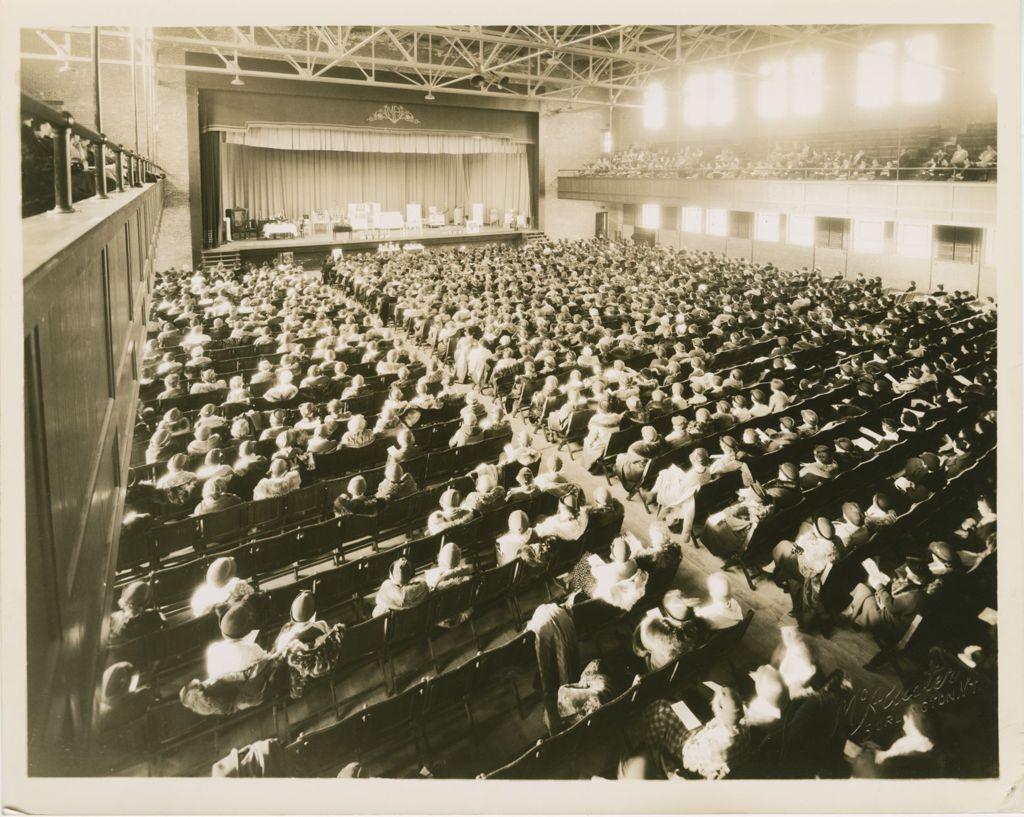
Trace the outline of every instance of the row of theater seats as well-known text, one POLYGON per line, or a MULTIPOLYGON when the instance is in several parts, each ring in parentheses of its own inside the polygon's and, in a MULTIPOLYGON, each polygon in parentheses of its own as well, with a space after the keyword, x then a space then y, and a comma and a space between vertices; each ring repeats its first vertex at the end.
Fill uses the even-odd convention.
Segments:
MULTIPOLYGON (((394 665, 404 650, 427 647, 434 672, 444 669, 444 655, 434 653, 435 624, 469 609, 475 612, 466 623, 476 650, 485 646, 489 633, 476 624, 488 610, 505 611, 501 623, 519 629, 530 609, 522 610, 519 601, 528 590, 541 591, 540 601, 563 594, 553 579, 573 566, 584 551, 604 552, 621 523, 621 517, 608 525, 591 527, 579 541, 558 543, 545 570, 532 569, 518 560, 493 568, 494 539, 473 526, 452 530, 468 559, 478 565, 477 579, 442 591, 421 606, 349 623, 342 641, 342 656, 329 677, 307 684, 299 701, 289 700, 286 685, 281 687, 255 711, 210 721, 182 708, 176 698, 153 705, 140 723, 133 724, 133 745, 156 763, 210 751, 207 747, 246 740, 237 733, 262 734, 249 720, 263 717, 262 723, 287 723, 289 734, 297 735, 306 725, 343 712, 352 705, 352 698, 338 698, 333 686, 375 666, 380 671, 387 694, 393 693, 400 684, 394 665), (332 701, 329 707, 320 706, 327 697, 332 701)), ((263 609, 265 629, 272 633, 286 622, 291 601, 300 590, 315 590, 319 612, 328 622, 353 621, 350 614, 360 606, 359 589, 345 576, 375 574, 364 589, 375 590, 395 558, 406 557, 420 570, 432 564, 445 535, 438 535, 408 542, 267 591, 263 609)), ((174 688, 176 679, 191 677, 201 657, 200 649, 220 635, 212 613, 116 648, 113 656, 150 669, 152 678, 174 688)), ((532 502, 515 504, 499 510, 506 516, 512 509, 552 511, 552 498, 546 495, 532 502)))

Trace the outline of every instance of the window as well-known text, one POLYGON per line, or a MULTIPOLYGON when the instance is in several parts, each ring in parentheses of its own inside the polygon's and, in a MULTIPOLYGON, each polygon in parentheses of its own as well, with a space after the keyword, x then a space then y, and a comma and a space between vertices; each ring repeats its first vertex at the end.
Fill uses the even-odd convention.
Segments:
POLYGON ((769 242, 778 242, 780 237, 780 215, 777 213, 758 213, 755 228, 755 237, 758 241, 769 242))
POLYGON ((707 221, 707 234, 717 236, 726 236, 728 231, 728 215, 726 210, 722 209, 708 209, 706 213, 707 221))
POLYGON ((903 66, 901 80, 901 93, 902 101, 908 103, 924 103, 938 101, 942 92, 942 70, 938 65, 938 42, 935 34, 923 34, 908 39, 905 44, 906 61, 903 66))
POLYGON ((661 224, 661 209, 659 204, 643 204, 641 207, 641 221, 640 226, 645 229, 659 229, 661 224))
POLYGON ((644 121, 644 126, 649 129, 659 129, 665 124, 665 96, 663 86, 659 83, 652 83, 646 87, 644 95, 644 107, 643 111, 644 121))
POLYGON ((892 41, 885 41, 873 45, 861 52, 858 59, 857 76, 857 103, 862 107, 884 107, 892 104, 895 100, 895 78, 896 74, 895 45, 892 41))
POLYGON ((683 87, 683 111, 685 124, 691 126, 704 126, 707 122, 707 110, 708 90, 707 75, 703 73, 696 73, 687 78, 683 87))
POLYGON ((812 246, 814 242, 814 217, 807 215, 789 215, 787 220, 788 232, 788 243, 800 246, 812 246))
POLYGON ((823 60, 820 54, 813 53, 796 56, 792 61, 791 69, 790 110, 793 114, 806 115, 819 113, 822 109, 823 87, 823 60))
POLYGON ((977 252, 980 241, 980 229, 968 227, 936 226, 935 255, 936 260, 956 263, 974 264, 977 259, 977 252))
POLYGON ((729 219, 729 236, 733 238, 742 239, 751 239, 752 213, 743 211, 733 211, 729 219))
POLYGON ((700 233, 702 230, 702 210, 698 207, 683 207, 681 213, 682 231, 688 233, 700 233))
POLYGON ((711 72, 702 72, 690 75, 685 82, 683 88, 683 116, 685 124, 691 126, 703 126, 707 124, 729 124, 735 117, 735 91, 733 74, 722 69, 711 72))
POLYGON ((760 78, 758 86, 758 112, 761 117, 770 119, 779 118, 787 111, 787 91, 786 87, 787 69, 786 63, 782 60, 775 60, 762 64, 759 70, 760 78))
POLYGON ((931 226, 926 224, 899 223, 897 230, 897 253, 901 256, 915 258, 928 258, 931 252, 932 234, 931 226))
POLYGON ((883 251, 885 221, 856 219, 854 223, 853 240, 853 250, 857 252, 878 254, 883 251))
POLYGON ((920 34, 905 40, 899 50, 895 41, 886 41, 877 43, 862 51, 858 58, 857 101, 861 107, 887 107, 897 102, 897 89, 900 102, 911 104, 934 102, 941 98, 944 74, 938 60, 938 40, 935 34, 920 34))
POLYGON ((714 124, 729 124, 735 117, 735 98, 733 74, 719 69, 711 74, 709 86, 710 96, 710 102, 708 118, 714 124))
POLYGON ((845 247, 848 220, 840 218, 817 218, 817 246, 830 249, 844 249, 845 247))

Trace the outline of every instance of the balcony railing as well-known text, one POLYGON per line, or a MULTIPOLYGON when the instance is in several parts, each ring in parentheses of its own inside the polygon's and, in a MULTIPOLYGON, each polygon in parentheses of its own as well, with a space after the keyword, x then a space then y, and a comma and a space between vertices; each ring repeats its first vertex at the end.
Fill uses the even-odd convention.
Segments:
POLYGON ((92 170, 95 180, 95 197, 107 198, 109 192, 107 174, 107 157, 111 157, 114 165, 113 176, 117 192, 122 192, 128 187, 142 187, 147 177, 165 176, 166 172, 154 161, 110 140, 106 136, 77 122, 71 113, 58 110, 23 92, 21 96, 22 118, 50 124, 54 131, 52 140, 53 158, 52 169, 55 209, 63 213, 73 213, 71 136, 75 134, 91 145, 92 170))
POLYGON ((605 180, 664 180, 668 179, 688 181, 815 181, 833 182, 840 181, 919 181, 994 182, 997 178, 997 164, 985 167, 975 166, 964 168, 931 168, 927 167, 873 168, 861 172, 839 171, 826 167, 804 167, 761 173, 738 171, 734 173, 698 172, 684 170, 640 171, 630 174, 603 172, 586 169, 564 169, 559 171, 559 177, 590 178, 605 180))

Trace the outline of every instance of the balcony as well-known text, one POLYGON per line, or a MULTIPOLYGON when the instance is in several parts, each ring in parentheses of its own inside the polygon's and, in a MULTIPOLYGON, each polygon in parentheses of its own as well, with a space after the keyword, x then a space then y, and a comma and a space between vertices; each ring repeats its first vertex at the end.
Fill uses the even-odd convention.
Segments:
POLYGON ((889 221, 916 221, 963 226, 996 226, 997 184, 990 182, 941 180, 882 181, 877 180, 682 179, 668 178, 629 178, 580 175, 577 170, 560 171, 557 181, 557 195, 559 199, 625 204, 657 203, 674 207, 691 206, 711 207, 739 211, 769 211, 830 217, 880 218, 889 221))

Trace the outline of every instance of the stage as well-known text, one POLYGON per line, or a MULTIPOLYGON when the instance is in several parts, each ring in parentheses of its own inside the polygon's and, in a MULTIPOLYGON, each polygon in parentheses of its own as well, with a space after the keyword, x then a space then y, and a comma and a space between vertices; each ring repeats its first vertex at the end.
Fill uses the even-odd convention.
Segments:
POLYGON ((479 232, 455 232, 456 228, 450 226, 443 228, 424 228, 420 230, 360 231, 353 233, 336 233, 333 237, 325 234, 305 237, 291 238, 252 239, 225 242, 213 250, 205 250, 205 255, 238 253, 241 262, 259 262, 275 259, 281 252, 293 252, 295 261, 320 263, 333 248, 340 248, 346 253, 376 252, 379 245, 390 243, 402 244, 411 243, 422 244, 426 249, 445 246, 460 246, 481 243, 519 243, 532 235, 539 235, 540 231, 481 227, 479 232), (368 239, 367 234, 384 233, 386 237, 368 239))

